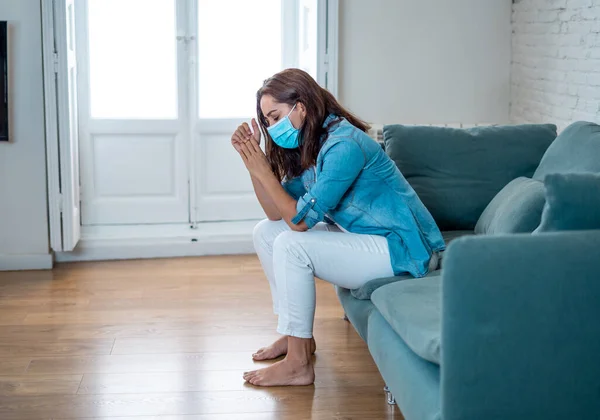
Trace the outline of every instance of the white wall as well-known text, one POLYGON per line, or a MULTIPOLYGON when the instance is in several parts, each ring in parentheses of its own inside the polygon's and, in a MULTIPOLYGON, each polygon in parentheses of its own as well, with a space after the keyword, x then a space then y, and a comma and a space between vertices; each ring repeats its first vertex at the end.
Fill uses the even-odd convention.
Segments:
POLYGON ((340 5, 340 19, 339 96, 342 102, 362 118, 374 123, 504 123, 509 119, 511 29, 510 24, 511 0, 432 0, 428 1, 406 0, 341 0, 340 5))
POLYGON ((10 101, 10 131, 11 143, 0 142, 0 269, 31 268, 42 268, 50 265, 48 237, 43 94, 40 0, 1 0, 0 5, 0 20, 7 20, 9 24, 9 65, 10 79, 9 83, 10 101))
POLYGON ((511 117, 514 122, 552 122, 563 128, 573 121, 584 120, 600 123, 600 0, 519 0, 514 4, 513 21, 513 32, 512 96, 511 117))

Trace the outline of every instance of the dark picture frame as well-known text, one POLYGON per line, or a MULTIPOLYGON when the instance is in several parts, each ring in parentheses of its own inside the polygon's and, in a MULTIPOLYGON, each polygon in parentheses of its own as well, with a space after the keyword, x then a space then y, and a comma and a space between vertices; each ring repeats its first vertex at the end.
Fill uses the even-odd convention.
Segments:
POLYGON ((9 89, 8 80, 8 25, 6 21, 0 21, 0 141, 9 141, 9 120, 8 87, 9 89))

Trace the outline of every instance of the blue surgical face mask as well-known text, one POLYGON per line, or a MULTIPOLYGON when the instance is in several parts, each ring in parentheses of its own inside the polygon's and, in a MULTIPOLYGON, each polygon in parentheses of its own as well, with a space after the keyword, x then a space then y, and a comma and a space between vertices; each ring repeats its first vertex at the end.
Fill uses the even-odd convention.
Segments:
POLYGON ((289 117, 297 105, 294 105, 290 112, 282 119, 273 125, 267 128, 268 133, 276 144, 283 148, 290 149, 298 148, 300 143, 299 134, 299 129, 295 128, 294 127, 289 117))

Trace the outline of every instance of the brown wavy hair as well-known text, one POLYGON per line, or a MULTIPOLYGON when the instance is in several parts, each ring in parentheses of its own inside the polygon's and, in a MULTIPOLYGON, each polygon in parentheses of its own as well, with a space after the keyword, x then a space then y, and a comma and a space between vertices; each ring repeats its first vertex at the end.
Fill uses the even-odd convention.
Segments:
POLYGON ((257 114, 260 127, 265 139, 266 154, 274 173, 280 181, 287 177, 289 179, 299 176, 306 169, 316 164, 316 159, 331 126, 338 122, 340 118, 344 118, 354 126, 365 132, 370 128, 368 124, 358 118, 343 107, 330 92, 323 88, 307 73, 302 70, 293 68, 284 70, 264 81, 263 86, 257 91, 257 114), (261 109, 260 104, 261 98, 265 95, 270 95, 279 103, 285 103, 293 107, 298 101, 306 107, 306 117, 300 129, 301 146, 296 149, 284 149, 274 143, 267 130, 268 122, 261 109), (338 116, 327 127, 323 126, 326 118, 331 114, 338 116))

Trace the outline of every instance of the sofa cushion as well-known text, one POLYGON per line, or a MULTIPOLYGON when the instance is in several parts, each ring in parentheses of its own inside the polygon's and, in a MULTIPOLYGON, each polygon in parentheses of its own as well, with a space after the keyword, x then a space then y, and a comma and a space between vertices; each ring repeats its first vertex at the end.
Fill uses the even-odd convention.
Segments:
POLYGON ((543 181, 546 175, 554 173, 593 172, 600 173, 600 125, 587 122, 577 122, 572 124, 563 130, 552 145, 548 148, 532 178, 543 181))
POLYGON ((447 246, 453 241, 456 239, 466 236, 474 235, 475 234, 473 230, 455 230, 453 231, 442 231, 442 235, 445 242, 447 246))
POLYGON ((439 365, 440 360, 441 312, 441 275, 436 275, 428 278, 414 279, 394 283, 378 288, 371 296, 372 302, 393 329, 415 353, 424 359, 439 365))
POLYGON ((547 175, 544 182, 546 189, 546 205, 543 212, 541 223, 535 233, 570 230, 600 229, 600 174, 584 174, 574 173, 572 174, 555 174, 547 175))
POLYGON ((512 180, 520 176, 531 177, 538 166, 541 158, 556 136, 556 125, 528 125, 458 129, 439 127, 388 125, 384 127, 384 139, 387 153, 395 162, 407 180, 411 184, 442 230, 474 229, 480 215, 496 194, 512 180))
POLYGON ((545 202, 544 183, 524 177, 519 177, 511 182, 500 191, 486 208, 479 219, 475 228, 475 234, 497 234, 532 233, 539 225, 545 202))
MULTIPOLYGON (((359 300, 371 299, 372 293, 376 290, 383 286, 400 281, 415 279, 416 278, 409 274, 404 274, 406 275, 401 275, 383 278, 375 279, 369 281, 359 288, 351 290, 352 296, 359 300)), ((425 277, 439 276, 442 270, 437 270, 427 274, 425 277)))
MULTIPOLYGON (((371 280, 369 281, 359 288, 351 290, 352 296, 357 299, 362 300, 370 299, 373 292, 379 288, 385 285, 399 281, 414 279, 414 277, 410 275, 402 275, 400 276, 396 276, 371 280)), ((474 231, 446 231, 442 233, 445 242, 448 246, 453 240, 463 236, 474 235, 474 231)), ((430 273, 425 277, 439 276, 442 270, 436 270, 436 271, 430 273)), ((443 264, 443 251, 440 255, 442 258, 440 261, 440 266, 443 264)))

